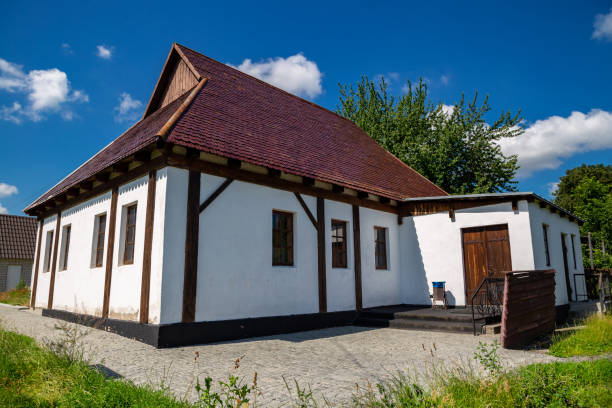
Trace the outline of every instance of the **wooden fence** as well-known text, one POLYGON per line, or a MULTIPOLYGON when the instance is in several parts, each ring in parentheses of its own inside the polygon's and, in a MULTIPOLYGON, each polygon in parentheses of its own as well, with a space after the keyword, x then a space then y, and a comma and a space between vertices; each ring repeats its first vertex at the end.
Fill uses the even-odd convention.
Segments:
POLYGON ((553 331, 555 327, 555 270, 518 271, 506 272, 505 281, 501 331, 502 345, 505 348, 518 348, 526 344, 535 338, 544 335, 553 331))

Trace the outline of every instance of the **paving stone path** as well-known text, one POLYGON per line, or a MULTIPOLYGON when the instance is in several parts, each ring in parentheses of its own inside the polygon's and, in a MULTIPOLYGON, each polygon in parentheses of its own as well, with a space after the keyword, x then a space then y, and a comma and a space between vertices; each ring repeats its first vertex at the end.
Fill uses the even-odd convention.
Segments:
MULTIPOLYGON (((434 365, 445 367, 470 364, 477 366, 472 357, 479 341, 492 343, 498 336, 428 332, 388 329, 373 329, 350 326, 244 340, 168 349, 160 349, 101 330, 82 328, 89 332, 83 339, 89 360, 93 364, 100 364, 134 382, 166 386, 180 398, 195 396, 194 391, 189 389, 197 374, 200 379, 210 375, 215 381, 225 379, 232 373, 250 383, 256 371, 258 375, 258 384, 262 392, 257 401, 266 406, 286 406, 291 398, 285 387, 284 377, 291 385, 296 378, 301 386, 309 386, 320 400, 322 395, 335 406, 347 405, 355 389, 355 384, 362 386, 390 377, 400 371, 423 377, 434 365), (234 369, 234 361, 242 356, 239 369, 234 369), (197 351, 199 355, 198 362, 194 358, 197 351)), ((54 326, 62 321, 42 316, 39 311, 2 306, 0 308, 0 323, 6 328, 41 340, 57 338, 60 333, 54 326)), ((499 354, 508 367, 538 362, 558 360, 540 351, 514 351, 500 349, 499 354)))

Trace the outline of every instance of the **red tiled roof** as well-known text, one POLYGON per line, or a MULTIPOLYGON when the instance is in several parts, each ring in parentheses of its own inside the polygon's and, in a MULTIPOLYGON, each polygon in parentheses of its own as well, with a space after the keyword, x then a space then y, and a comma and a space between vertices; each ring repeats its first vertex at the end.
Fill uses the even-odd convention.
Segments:
POLYGON ((328 110, 279 89, 235 69, 182 46, 177 45, 188 60, 208 82, 170 132, 168 141, 173 143, 319 180, 373 193, 399 200, 412 197, 447 195, 444 191, 385 150, 353 123, 328 110))
POLYGON ((79 183, 136 152, 146 146, 154 142, 157 134, 188 95, 188 92, 173 102, 142 120, 138 122, 107 146, 31 204, 24 210, 26 212, 49 199, 58 195, 79 183))
MULTIPOLYGON (((444 191, 382 148, 364 132, 350 121, 332 112, 180 45, 175 45, 200 75, 209 80, 171 129, 166 141, 188 147, 355 189, 399 200, 407 198, 446 195, 444 191)), ((26 208, 26 212, 65 191, 153 142, 161 129, 191 92, 187 92, 176 100, 144 118, 26 208)))
POLYGON ((9 215, 0 215, 0 259, 34 259, 37 224, 36 219, 32 217, 28 217, 9 215))

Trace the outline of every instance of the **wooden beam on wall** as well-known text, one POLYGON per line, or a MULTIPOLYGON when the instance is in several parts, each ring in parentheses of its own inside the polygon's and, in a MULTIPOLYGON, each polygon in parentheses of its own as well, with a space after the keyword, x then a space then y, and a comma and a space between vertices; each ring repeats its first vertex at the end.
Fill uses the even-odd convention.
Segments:
POLYGON ((56 269, 58 248, 60 229, 61 216, 61 212, 58 212, 57 215, 55 233, 54 237, 53 250, 51 273, 50 279, 48 300, 48 304, 47 308, 52 310, 53 303, 54 289, 56 269))
POLYGON ((195 322, 195 316, 197 285, 198 259, 198 249, 199 229, 200 185, 201 173, 198 171, 189 171, 187 202, 186 230, 185 247, 184 274, 182 309, 182 322, 195 322))
POLYGON ((199 213, 201 213, 220 195, 233 181, 233 179, 227 179, 200 205, 199 206, 199 213))
POLYGON ((298 201, 306 213, 311 222, 315 228, 316 229, 320 228, 319 227, 318 223, 314 216, 299 193, 297 192, 294 193, 298 201))
POLYGON ((320 197, 317 197, 317 223, 318 225, 317 230, 318 264, 318 278, 319 300, 319 312, 323 313, 327 312, 326 272, 325 243, 325 222, 324 199, 320 197))
POLYGON ((356 310, 362 310, 362 288, 361 265, 361 256, 360 233, 360 210, 358 205, 352 205, 353 221, 353 227, 354 261, 355 290, 356 310))
POLYGON ((149 172, 148 180, 147 201, 145 220, 145 231, 143 257, 140 305, 140 323, 147 324, 149 316, 150 283, 151 267, 152 245, 154 221, 156 190, 156 181, 157 171, 153 170, 149 172))
POLYGON ((233 169, 226 166, 201 160, 189 161, 183 156, 172 154, 168 158, 167 163, 168 165, 189 170, 195 170, 205 173, 221 177, 230 178, 246 182, 270 187, 287 191, 319 197, 345 203, 359 205, 364 207, 396 214, 398 213, 398 207, 382 203, 367 199, 360 199, 352 195, 335 193, 331 191, 313 186, 307 186, 303 184, 248 171, 241 169, 233 169))
POLYGON ((107 318, 109 314, 109 305, 111 285, 115 237, 117 204, 118 198, 118 185, 112 188, 111 199, 111 204, 108 228, 107 250, 105 274, 105 280, 103 298, 102 318, 107 318))
POLYGON ((43 223, 43 219, 39 217, 38 237, 36 250, 35 257, 36 255, 34 270, 34 278, 32 286, 31 299, 30 306, 33 310, 35 307, 37 288, 39 268, 40 254, 42 235, 43 223))

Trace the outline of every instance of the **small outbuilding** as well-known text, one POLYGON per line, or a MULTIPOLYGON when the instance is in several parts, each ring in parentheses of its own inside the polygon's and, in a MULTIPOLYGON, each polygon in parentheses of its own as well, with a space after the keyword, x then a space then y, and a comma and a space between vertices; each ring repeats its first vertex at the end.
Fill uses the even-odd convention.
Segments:
POLYGON ((432 281, 444 281, 449 306, 467 306, 481 281, 510 270, 556 268, 556 303, 560 311, 566 310, 575 290, 574 275, 582 273, 578 218, 533 193, 516 193, 451 196, 389 153, 349 120, 176 43, 172 48, 142 119, 25 209, 39 220, 31 306, 44 308, 43 314, 98 325, 161 347, 351 324, 363 309, 389 305, 431 305, 432 281))
POLYGON ((35 251, 37 223, 36 218, 2 214, 0 217, 0 292, 11 290, 16 288, 21 281, 29 287, 32 274, 32 267, 35 251))

